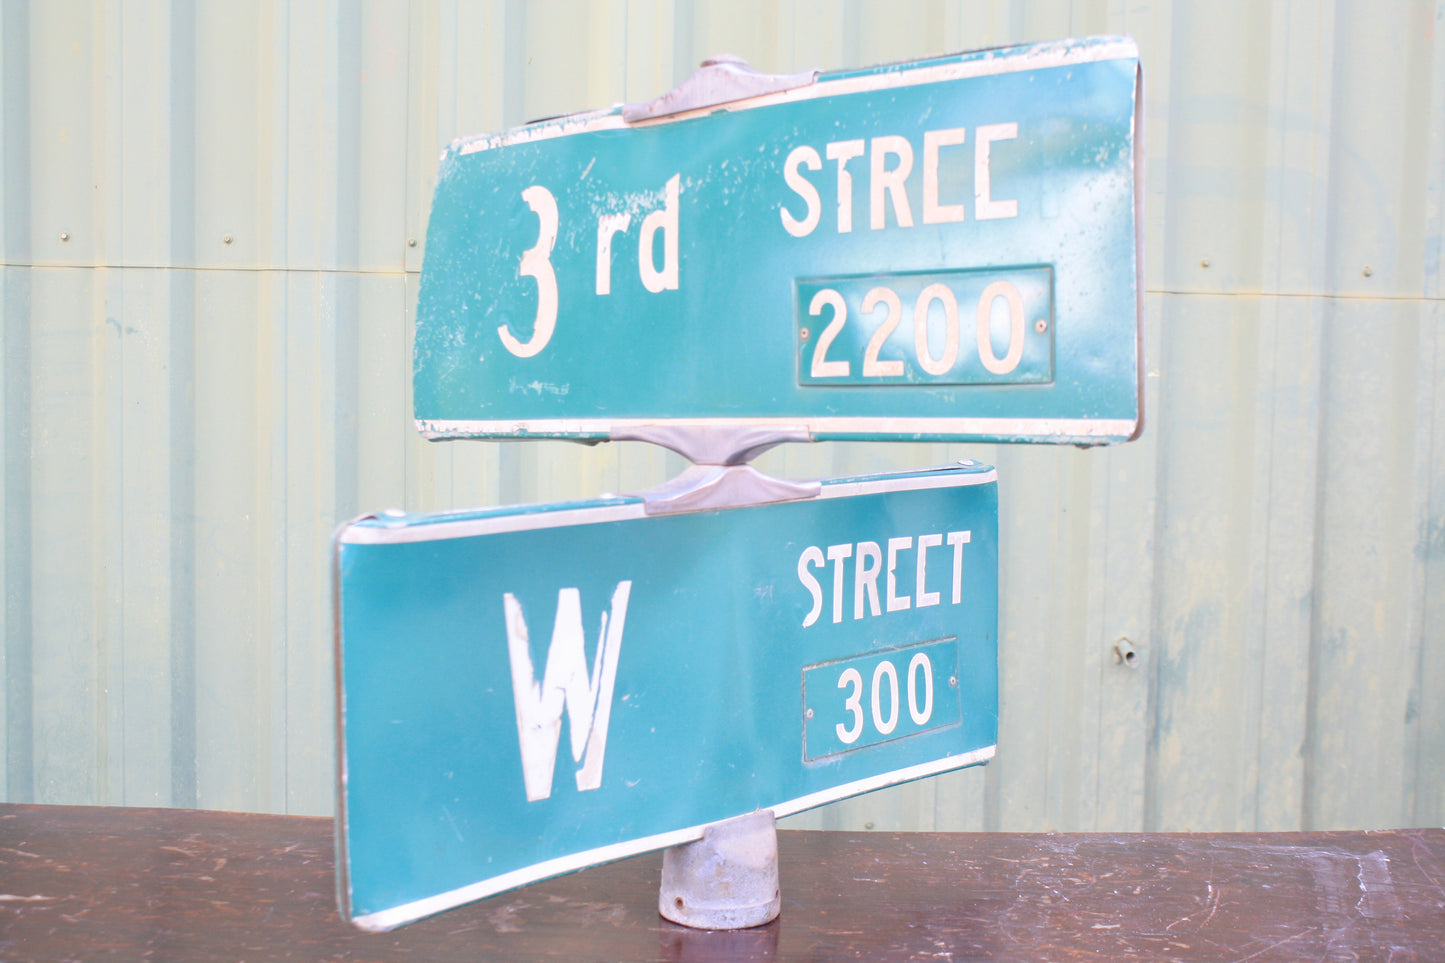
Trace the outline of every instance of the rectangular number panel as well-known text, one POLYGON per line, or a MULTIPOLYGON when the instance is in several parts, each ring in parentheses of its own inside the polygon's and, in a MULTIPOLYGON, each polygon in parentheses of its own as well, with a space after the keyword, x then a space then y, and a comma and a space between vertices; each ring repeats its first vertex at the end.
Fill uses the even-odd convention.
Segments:
POLYGON ((865 386, 932 384, 960 385, 1041 384, 1053 381, 1053 270, 1047 266, 809 279, 797 281, 796 314, 799 346, 798 383, 804 386, 846 385, 865 386))
POLYGON ((810 761, 961 723, 957 639, 951 638, 808 667, 803 670, 804 718, 804 758, 810 761))

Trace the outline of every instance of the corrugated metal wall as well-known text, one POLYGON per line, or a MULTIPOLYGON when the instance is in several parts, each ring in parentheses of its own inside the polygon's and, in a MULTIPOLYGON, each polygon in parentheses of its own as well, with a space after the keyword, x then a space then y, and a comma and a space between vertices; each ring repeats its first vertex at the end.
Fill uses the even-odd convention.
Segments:
POLYGON ((1001 752, 992 766, 866 797, 798 818, 799 825, 964 829, 1242 829, 1445 823, 1445 0, 1154 2, 719 2, 654 0, 431 2, 6 2, 0 7, 3 469, 3 799, 325 813, 332 807, 332 697, 327 547, 337 520, 387 506, 427 509, 561 498, 648 486, 679 468, 676 458, 636 445, 421 443, 410 426, 408 336, 436 154, 450 139, 546 115, 661 94, 708 54, 730 50, 771 71, 852 66, 971 47, 1093 33, 1128 33, 1139 40, 1146 71, 1149 428, 1142 442, 1111 450, 838 445, 788 448, 765 457, 768 470, 801 477, 973 456, 999 464, 1003 507, 1001 752), (1138 649, 1135 667, 1115 662, 1120 638, 1138 649))

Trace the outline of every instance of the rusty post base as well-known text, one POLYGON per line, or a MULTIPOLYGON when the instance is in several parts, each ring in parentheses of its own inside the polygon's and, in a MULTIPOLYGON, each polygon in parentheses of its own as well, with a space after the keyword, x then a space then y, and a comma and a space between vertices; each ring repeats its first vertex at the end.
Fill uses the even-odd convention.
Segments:
POLYGON ((673 922, 700 929, 727 930, 759 926, 777 918, 780 908, 777 836, 774 813, 762 810, 707 826, 701 840, 668 848, 664 854, 659 900, 659 914, 673 922))

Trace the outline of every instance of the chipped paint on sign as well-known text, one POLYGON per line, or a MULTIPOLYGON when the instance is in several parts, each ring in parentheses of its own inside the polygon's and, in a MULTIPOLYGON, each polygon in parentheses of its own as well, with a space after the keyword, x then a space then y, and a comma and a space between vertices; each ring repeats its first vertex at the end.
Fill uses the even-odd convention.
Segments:
POLYGON ((696 838, 708 824, 765 808, 782 816, 890 785, 988 761, 997 739, 997 481, 993 469, 973 463, 949 468, 830 480, 813 499, 691 513, 648 515, 641 497, 359 520, 338 532, 336 550, 340 711, 339 874, 345 914, 363 928, 382 929, 550 875, 696 838), (564 738, 576 768, 554 779, 564 738))
POLYGON ((632 124, 614 107, 455 143, 443 160, 434 200, 418 305, 414 376, 415 420, 426 437, 614 437, 618 429, 662 423, 691 427, 782 423, 823 439, 1046 441, 1094 444, 1131 439, 1142 427, 1139 351, 1139 66, 1131 40, 1102 38, 1004 49, 821 76, 802 86, 632 124), (528 384, 566 384, 566 395, 517 392, 528 384))

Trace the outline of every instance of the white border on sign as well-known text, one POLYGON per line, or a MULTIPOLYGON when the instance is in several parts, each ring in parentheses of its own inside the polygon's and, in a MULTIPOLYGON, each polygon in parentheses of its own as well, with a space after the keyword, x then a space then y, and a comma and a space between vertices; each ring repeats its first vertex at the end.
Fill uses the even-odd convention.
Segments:
MULTIPOLYGON (((393 527, 383 521, 381 526, 356 524, 376 518, 372 515, 347 524, 336 534, 335 543, 352 545, 409 543, 625 521, 650 517, 667 518, 673 515, 647 516, 641 496, 630 496, 626 502, 538 512, 519 511, 407 525, 400 518, 393 527)), ((986 484, 997 480, 997 469, 974 472, 950 465, 937 469, 908 470, 894 475, 867 475, 855 480, 823 484, 818 498, 825 499, 986 484)))
MULTIPOLYGON (((363 930, 379 932, 529 883, 622 858, 697 840, 711 822, 679 830, 606 846, 536 864, 424 899, 352 918, 352 923, 363 930)), ((791 815, 828 803, 904 782, 987 762, 995 756, 996 744, 955 756, 871 777, 768 807, 777 818, 791 815)))
POLYGON ((530 434, 546 437, 565 435, 610 438, 615 431, 659 426, 719 428, 772 426, 807 429, 813 435, 843 435, 885 433, 897 435, 964 435, 1000 438, 1049 436, 1082 440, 1131 437, 1138 429, 1139 419, 985 418, 854 417, 850 418, 769 417, 765 418, 683 418, 673 419, 527 419, 481 420, 415 419, 417 430, 430 441, 481 435, 507 437, 530 434))
POLYGON ((458 139, 452 147, 462 156, 486 150, 601 130, 642 128, 704 116, 723 110, 732 111, 865 92, 1111 60, 1138 59, 1138 45, 1130 38, 1122 37, 1109 42, 1093 44, 1059 43, 1002 48, 997 56, 987 55, 974 59, 852 75, 831 79, 821 79, 808 85, 633 122, 625 121, 619 107, 580 113, 554 123, 540 123, 498 133, 458 139))

